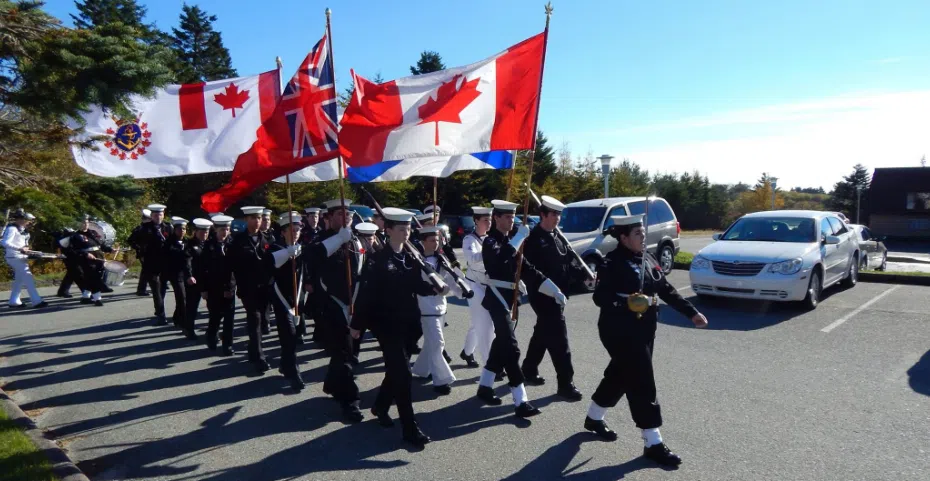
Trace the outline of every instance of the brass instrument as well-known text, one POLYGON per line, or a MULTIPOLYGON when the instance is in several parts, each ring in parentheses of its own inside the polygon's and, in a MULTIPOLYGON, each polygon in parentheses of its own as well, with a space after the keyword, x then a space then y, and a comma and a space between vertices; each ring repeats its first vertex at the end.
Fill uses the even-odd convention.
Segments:
POLYGON ((628 296, 627 301, 628 307, 631 311, 636 313, 638 319, 642 318, 642 316, 650 308, 652 303, 650 297, 644 294, 644 284, 646 269, 646 258, 648 254, 648 216, 650 201, 648 194, 646 197, 645 210, 643 218, 644 235, 643 246, 643 260, 639 276, 640 278, 640 284, 639 291, 628 296))

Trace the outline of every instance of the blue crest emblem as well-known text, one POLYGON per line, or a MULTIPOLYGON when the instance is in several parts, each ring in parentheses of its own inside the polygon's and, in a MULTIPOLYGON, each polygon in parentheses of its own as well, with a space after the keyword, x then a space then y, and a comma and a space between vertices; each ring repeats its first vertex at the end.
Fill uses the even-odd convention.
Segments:
POLYGON ((103 144, 109 151, 110 155, 117 157, 121 160, 130 159, 135 160, 147 153, 147 149, 151 144, 151 132, 147 130, 147 123, 144 122, 140 123, 138 118, 128 119, 122 119, 115 117, 111 117, 116 124, 116 129, 110 128, 105 132, 111 137, 103 144))

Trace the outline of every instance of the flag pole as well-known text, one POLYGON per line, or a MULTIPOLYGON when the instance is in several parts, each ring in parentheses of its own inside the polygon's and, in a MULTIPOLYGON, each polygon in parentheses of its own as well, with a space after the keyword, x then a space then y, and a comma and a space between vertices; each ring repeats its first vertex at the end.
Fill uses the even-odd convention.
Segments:
POLYGON ((437 197, 438 185, 438 177, 433 177, 433 225, 438 227, 437 197))
MULTIPOLYGON (((299 308, 298 303, 299 296, 296 269, 296 258, 291 258, 294 306, 295 316, 299 316, 299 308)), ((289 228, 293 230, 293 214, 292 200, 289 173, 285 175, 286 183, 286 191, 288 206, 288 218, 289 228)), ((284 90, 283 69, 283 63, 279 55, 276 59, 276 63, 278 71, 279 81, 279 89, 282 94, 284 90)), ((292 245, 297 242, 295 238, 290 241, 287 241, 288 245, 292 245)))
MULTIPOLYGON (((533 149, 530 153, 527 184, 527 193, 524 200, 523 218, 525 226, 528 218, 529 200, 532 181, 533 167, 536 145, 538 124, 543 78, 548 40, 549 26, 553 8, 550 0, 545 7, 546 21, 544 35, 544 43, 539 84, 539 98, 537 104, 537 109, 533 126, 533 149)), ((514 280, 515 288, 511 308, 511 318, 514 322, 514 329, 519 318, 517 307, 520 293, 519 286, 523 263, 523 250, 525 242, 521 243, 517 255, 517 268, 514 280)))
MULTIPOLYGON (((354 298, 352 288, 352 269, 349 250, 344 248, 344 255, 346 270, 347 293, 349 298, 349 316, 354 315, 354 298)), ((333 54, 331 27, 331 9, 327 7, 325 11, 326 19, 326 31, 328 54, 331 63, 333 66, 334 83, 335 81, 335 64, 333 54)), ((341 205, 345 213, 349 212, 348 208, 345 204, 345 192, 344 179, 345 171, 343 157, 339 154, 338 159, 339 179, 340 197, 341 205)))
POLYGON ((511 195, 515 172, 517 159, 517 152, 519 152, 515 149, 511 151, 513 156, 512 161, 512 166, 510 172, 507 190, 505 200, 509 201, 511 195))

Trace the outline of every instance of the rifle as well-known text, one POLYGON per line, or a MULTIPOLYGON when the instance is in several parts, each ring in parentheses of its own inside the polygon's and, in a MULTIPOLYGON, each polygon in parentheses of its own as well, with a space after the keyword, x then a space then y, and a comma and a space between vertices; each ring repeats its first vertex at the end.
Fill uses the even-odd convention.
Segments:
MULTIPOLYGON (((571 243, 567 239, 557 225, 554 231, 560 239, 567 245, 569 250, 582 267, 589 279, 593 280, 597 279, 595 275, 590 269, 581 257, 573 248, 571 243)), ((540 198, 535 193, 530 186, 527 185, 529 192, 538 206, 542 205, 540 198)))
MULTIPOLYGON (((440 267, 448 272, 453 278, 456 284, 460 289, 465 299, 470 299, 474 296, 474 292, 467 284, 459 273, 453 268, 452 264, 442 251, 443 245, 441 241, 439 247, 436 251, 436 254, 440 267)), ((414 220, 420 229, 424 226, 414 216, 414 220)), ((439 234, 439 238, 444 241, 445 240, 441 231, 439 234)))
MULTIPOLYGON (((441 291, 447 287, 436 272, 423 258, 419 251, 411 244, 409 240, 405 240, 403 246, 411 256, 420 269, 425 273, 432 284, 435 288, 441 291)), ((363 187, 359 186, 362 192, 366 194, 371 200, 374 205, 375 209, 382 219, 386 219, 382 208, 373 195, 363 187)))

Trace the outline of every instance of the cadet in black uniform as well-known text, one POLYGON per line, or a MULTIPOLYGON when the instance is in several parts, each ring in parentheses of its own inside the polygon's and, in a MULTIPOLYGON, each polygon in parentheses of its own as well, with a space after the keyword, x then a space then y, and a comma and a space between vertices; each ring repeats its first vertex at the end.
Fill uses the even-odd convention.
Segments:
POLYGON ((305 273, 304 261, 301 257, 302 246, 298 243, 302 222, 299 212, 294 211, 280 215, 280 224, 284 226, 276 241, 266 252, 264 258, 266 268, 272 275, 269 295, 274 311, 278 336, 281 347, 279 368, 279 372, 290 381, 292 387, 299 391, 304 389, 305 384, 301 376, 297 360, 297 329, 298 317, 294 282, 296 276, 297 292, 301 291, 305 273))
POLYGON ((82 290, 82 296, 81 303, 88 304, 92 303, 98 306, 103 306, 101 294, 106 288, 98 268, 103 261, 93 254, 99 251, 112 252, 112 249, 101 244, 96 232, 89 229, 90 216, 85 215, 78 231, 71 235, 70 247, 76 255, 77 276, 78 284, 82 290))
MULTIPOLYGON (((66 268, 66 274, 62 280, 57 293, 57 297, 68 298, 74 297, 69 293, 71 285, 76 283, 79 278, 77 262, 77 254, 70 246, 71 236, 74 234, 75 230, 71 228, 66 228, 56 235, 56 242, 61 253, 64 257, 63 262, 66 268)), ((80 291, 84 291, 81 285, 77 284, 80 291)))
POLYGON ((258 206, 241 207, 247 222, 247 229, 233 236, 228 255, 232 263, 239 297, 246 311, 248 342, 248 358, 258 373, 262 374, 270 369, 263 352, 261 342, 262 338, 261 323, 262 316, 268 305, 268 298, 271 276, 265 267, 263 259, 265 252, 271 247, 259 231, 263 208, 258 206))
MULTIPOLYGON (((356 233, 359 240, 368 260, 365 264, 362 274, 362 280, 364 283, 365 275, 365 270, 371 265, 371 261, 375 253, 381 250, 385 245, 377 239, 376 234, 378 230, 378 226, 372 223, 362 222, 355 226, 356 233)), ((357 365, 359 361, 361 342, 365 334, 365 329, 361 328, 359 337, 355 337, 354 341, 352 361, 353 365, 357 365)), ((357 308, 356 316, 359 310, 357 308)))
MULTIPOLYGON (((490 405, 499 405, 503 402, 493 392, 493 382, 499 373, 506 371, 518 417, 529 417, 540 413, 539 409, 528 402, 524 382, 524 378, 519 362, 520 352, 511 317, 511 305, 515 287, 514 283, 517 266, 516 255, 520 245, 530 233, 526 226, 521 227, 511 240, 507 234, 513 229, 514 219, 517 204, 494 199, 492 212, 493 226, 482 244, 482 256, 488 279, 486 291, 482 304, 489 312, 494 326, 495 335, 488 358, 479 380, 478 397, 490 405)), ((530 263, 524 259, 520 277, 528 287, 543 293, 558 292, 557 287, 530 263)))
MULTIPOLYGON (((311 263, 308 267, 309 279, 308 303, 314 320, 314 331, 312 335, 313 342, 320 344, 325 348, 325 327, 321 320, 321 311, 326 302, 326 296, 319 284, 319 273, 315 266, 311 263)), ((319 242, 326 235, 325 233, 330 230, 329 217, 325 203, 320 206, 319 220, 320 231, 317 235, 315 242, 319 242)), ((311 256, 305 256, 308 260, 311 256)))
POLYGON ((193 220, 194 229, 192 237, 185 244, 184 250, 185 262, 183 271, 186 293, 186 310, 182 328, 186 337, 192 340, 197 340, 195 325, 198 314, 203 286, 201 283, 206 282, 206 265, 203 253, 206 240, 213 223, 207 219, 197 218, 193 220))
POLYGON ((640 428, 645 442, 644 455, 662 465, 677 466, 682 460, 665 446, 659 431, 662 421, 660 406, 657 399, 652 359, 653 347, 659 311, 657 296, 681 314, 690 318, 697 328, 707 327, 707 319, 689 302, 680 296, 664 276, 655 258, 647 254, 644 265, 645 232, 643 228, 643 215, 632 216, 614 217, 609 233, 618 240, 618 247, 606 255, 607 260, 598 270, 598 279, 593 298, 596 305, 601 308, 598 323, 600 339, 612 358, 593 397, 584 426, 604 439, 615 440, 618 436, 603 422, 607 409, 613 407, 626 393, 634 423, 640 428), (641 292, 648 298, 648 309, 639 316, 627 305, 630 295, 640 292, 641 278, 645 280, 641 292))
MULTIPOLYGON (((145 245, 145 231, 147 224, 151 224, 151 211, 145 207, 141 212, 142 217, 139 225, 135 227, 128 238, 128 242, 134 251, 142 267, 142 273, 148 275, 149 271, 144 267, 145 245)), ((148 278, 144 277, 140 274, 136 292, 137 296, 148 296, 148 278)))
MULTIPOLYGON (((304 344, 303 336, 307 335, 306 319, 314 319, 315 309, 313 304, 314 298, 313 292, 314 292, 310 276, 308 275, 308 282, 304 283, 304 288, 300 294, 301 298, 300 305, 300 317, 297 329, 298 338, 297 339, 298 344, 304 344)), ((320 208, 316 207, 310 207, 305 209, 305 215, 303 222, 299 243, 305 248, 316 242, 323 230, 320 226, 319 222, 320 208)), ((305 271, 309 273, 311 266, 306 266, 305 271)))
POLYGON ((171 234, 171 226, 163 222, 165 214, 165 206, 160 204, 152 204, 147 207, 151 213, 151 222, 146 225, 143 230, 142 243, 144 247, 144 260, 140 279, 147 279, 152 294, 156 320, 155 325, 164 325, 168 323, 165 315, 164 298, 167 288, 167 279, 163 277, 161 271, 164 258, 164 248, 168 238, 171 234))
POLYGON ((185 239, 188 220, 178 217, 172 217, 172 232, 168 237, 165 243, 163 257, 161 266, 163 279, 170 283, 175 298, 175 307, 172 318, 173 325, 178 328, 182 328, 186 323, 186 308, 185 269, 187 261, 185 254, 185 239))
POLYGON ((321 240, 310 246, 307 261, 312 264, 316 281, 315 289, 319 287, 318 298, 320 313, 316 320, 317 329, 323 325, 324 345, 330 360, 323 388, 324 392, 331 395, 341 404, 345 419, 350 422, 359 422, 364 418, 359 409, 359 390, 354 378, 351 360, 353 352, 353 340, 349 332, 349 306, 353 301, 358 288, 359 277, 365 258, 358 240, 351 232, 351 211, 347 209, 351 202, 347 198, 344 204, 338 199, 326 203, 330 218, 329 229, 321 235, 321 240), (349 270, 352 276, 347 281, 346 258, 350 264, 349 270))
POLYGON ((564 310, 566 298, 564 294, 576 280, 584 280, 586 276, 584 269, 576 263, 571 246, 564 242, 555 233, 565 205, 556 199, 545 195, 541 197, 540 222, 532 229, 524 244, 524 257, 544 275, 555 283, 557 290, 555 294, 529 290, 529 301, 538 318, 528 345, 522 368, 527 384, 541 385, 546 382, 538 373, 539 364, 548 350, 557 374, 559 395, 571 401, 581 401, 583 396, 573 383, 574 370, 572 365, 564 310))
MULTIPOLYGON (((274 228, 272 218, 272 209, 264 209, 262 215, 259 231, 265 240, 265 244, 270 246, 275 244, 277 240, 276 231, 274 228)), ((266 308, 261 314, 261 331, 264 336, 270 334, 270 320, 272 313, 272 305, 270 301, 266 307, 266 308)))
MULTIPOLYGON (((359 339, 362 330, 367 327, 371 329, 381 346, 386 370, 372 412, 383 426, 388 427, 394 425, 388 413, 391 404, 396 403, 403 430, 403 439, 417 446, 422 446, 431 440, 419 428, 415 420, 411 396, 411 383, 410 356, 405 347, 408 331, 420 323, 420 312, 416 295, 428 296, 437 294, 431 283, 423 279, 421 272, 409 254, 403 248, 403 244, 408 238, 412 213, 401 209, 387 208, 384 210, 386 230, 389 236, 389 246, 376 253, 367 269, 360 304, 363 314, 353 320, 351 336, 359 339), (355 321, 368 322, 367 326, 355 321), (376 310, 378 315, 369 315, 376 310)), ((444 293, 449 289, 440 281, 444 286, 444 293)))
POLYGON ((207 241, 204 247, 203 257, 206 272, 204 280, 198 282, 204 283, 202 294, 206 299, 209 316, 209 322, 206 337, 206 345, 211 351, 215 351, 220 324, 222 319, 222 355, 227 356, 233 355, 233 334, 236 283, 233 273, 233 266, 230 252, 231 248, 230 225, 234 218, 224 215, 219 215, 212 218, 214 226, 214 238, 207 241))

